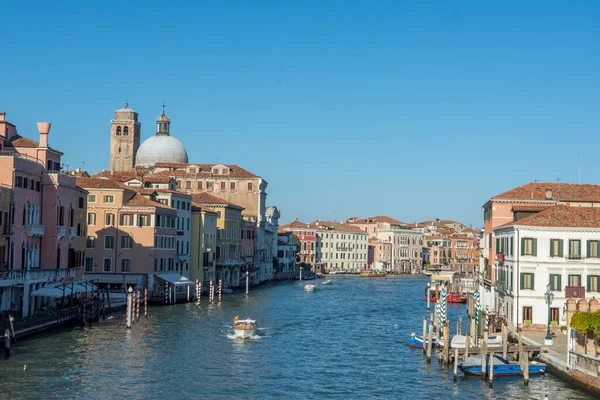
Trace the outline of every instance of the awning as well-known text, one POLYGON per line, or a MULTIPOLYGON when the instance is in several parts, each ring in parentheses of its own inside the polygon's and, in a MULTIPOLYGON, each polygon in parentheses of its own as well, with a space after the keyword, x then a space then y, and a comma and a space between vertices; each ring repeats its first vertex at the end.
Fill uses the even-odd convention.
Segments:
POLYGON ((92 273, 88 273, 84 275, 87 281, 97 281, 98 283, 121 284, 138 284, 143 282, 143 274, 114 274, 92 273))
MULTIPOLYGON (((37 296, 57 298, 63 297, 63 290, 52 286, 48 286, 50 287, 44 287, 36 290, 31 293, 33 296, 37 296)), ((68 296, 70 293, 70 287, 69 290, 65 289, 64 294, 64 296, 68 296)))
POLYGON ((176 286, 179 286, 194 285, 194 282, 193 282, 187 278, 176 273, 156 273, 155 276, 159 278, 176 286))
POLYGON ((86 281, 77 281, 79 282, 63 283, 55 283, 47 285, 44 287, 36 290, 32 292, 32 296, 51 297, 56 298, 65 296, 69 296, 73 294, 88 292, 95 290, 95 286, 89 281, 86 288, 86 281))

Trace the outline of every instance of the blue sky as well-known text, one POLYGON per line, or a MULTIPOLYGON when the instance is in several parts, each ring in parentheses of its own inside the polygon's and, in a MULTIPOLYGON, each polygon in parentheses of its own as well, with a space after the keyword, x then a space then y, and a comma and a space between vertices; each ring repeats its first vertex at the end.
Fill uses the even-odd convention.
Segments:
POLYGON ((347 1, 185 1, 26 2, 9 2, 2 5, 2 39, 0 107, 25 136, 36 138, 35 121, 52 121, 50 144, 65 152, 65 162, 95 172, 108 167, 110 118, 127 101, 140 115, 143 139, 155 134, 155 121, 165 101, 173 134, 186 146, 191 163, 236 163, 268 180, 268 204, 280 206, 283 223, 292 220, 335 219, 386 214, 408 222, 433 218, 454 219, 475 226, 482 226, 482 204, 493 195, 533 180, 578 182, 577 153, 581 153, 581 183, 600 183, 599 131, 600 89, 600 1, 483 2, 479 1, 347 1))

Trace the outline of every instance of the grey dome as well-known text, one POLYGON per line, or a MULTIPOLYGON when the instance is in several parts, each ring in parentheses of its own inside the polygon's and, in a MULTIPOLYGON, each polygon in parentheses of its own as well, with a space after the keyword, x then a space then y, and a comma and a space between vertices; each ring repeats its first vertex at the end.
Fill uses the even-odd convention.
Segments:
POLYGON ((136 166, 147 167, 153 166, 158 162, 187 163, 188 161, 188 155, 182 143, 174 137, 167 134, 161 134, 159 133, 145 140, 140 146, 137 152, 135 163, 136 166))

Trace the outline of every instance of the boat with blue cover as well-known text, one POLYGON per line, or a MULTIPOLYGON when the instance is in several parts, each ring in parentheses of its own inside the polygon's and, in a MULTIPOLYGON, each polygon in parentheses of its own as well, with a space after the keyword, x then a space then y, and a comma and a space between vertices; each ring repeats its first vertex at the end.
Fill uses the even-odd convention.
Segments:
MULTIPOLYGON (((510 361, 499 355, 493 354, 494 360, 493 371, 494 377, 513 376, 517 376, 521 375, 521 367, 520 362, 510 361)), ((458 365, 458 368, 466 375, 482 376, 482 359, 480 355, 475 355, 469 357, 458 365)), ((546 364, 533 361, 528 366, 530 376, 537 375, 541 375, 545 373, 547 368, 546 364)), ((486 374, 490 374, 490 355, 486 355, 486 374)))
MULTIPOLYGON (((422 337, 418 336, 414 333, 412 333, 411 336, 410 340, 409 345, 411 348, 423 348, 424 346, 424 341, 422 337)), ((436 348, 437 344, 435 336, 432 339, 433 344, 432 348, 436 348)))

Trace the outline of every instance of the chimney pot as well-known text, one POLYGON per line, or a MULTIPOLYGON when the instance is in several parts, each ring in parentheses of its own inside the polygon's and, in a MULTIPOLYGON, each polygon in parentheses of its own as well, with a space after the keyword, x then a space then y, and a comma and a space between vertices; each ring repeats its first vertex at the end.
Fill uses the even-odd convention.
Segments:
POLYGON ((5 121, 5 118, 6 112, 2 111, 0 111, 0 121, 5 121))
POLYGON ((52 123, 46 122, 38 122, 37 125, 40 136, 39 147, 48 147, 48 136, 51 124, 52 123))

